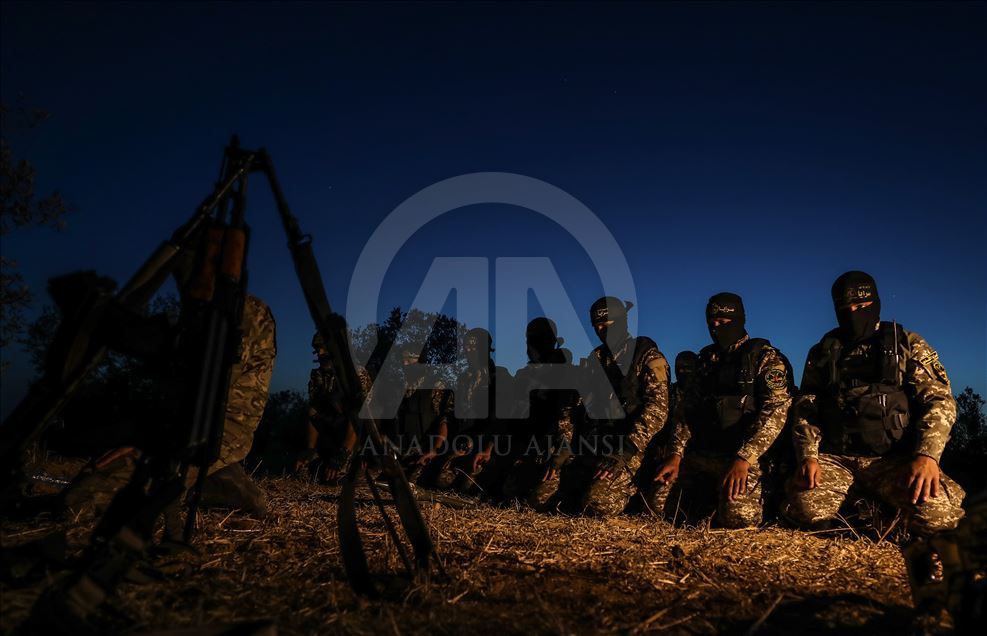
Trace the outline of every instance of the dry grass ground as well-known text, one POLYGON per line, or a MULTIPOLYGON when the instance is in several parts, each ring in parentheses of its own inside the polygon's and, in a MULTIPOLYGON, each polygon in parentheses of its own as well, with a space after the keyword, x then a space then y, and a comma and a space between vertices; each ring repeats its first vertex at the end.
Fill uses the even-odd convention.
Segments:
MULTIPOLYGON (((276 620, 279 633, 423 634, 498 633, 736 633, 901 632, 907 624, 910 600, 903 560, 896 544, 847 534, 809 535, 775 527, 746 531, 672 527, 665 523, 638 517, 624 517, 603 521, 480 506, 463 510, 429 503, 424 510, 449 576, 447 581, 415 586, 401 599, 371 602, 354 596, 344 578, 335 524, 337 489, 285 479, 264 480, 274 516, 263 521, 218 511, 203 513, 197 555, 183 557, 188 566, 184 574, 156 583, 124 586, 115 604, 136 620, 139 629, 161 629, 268 617, 276 620)), ((6 632, 22 620, 42 585, 25 588, 2 587, 2 628, 6 632)), ((359 512, 368 552, 379 556, 370 564, 378 569, 389 542, 376 508, 367 505, 359 512)), ((44 535, 55 523, 4 524, 2 544, 9 547, 44 535)), ((66 524, 71 545, 80 546, 85 540, 87 525, 66 524)))

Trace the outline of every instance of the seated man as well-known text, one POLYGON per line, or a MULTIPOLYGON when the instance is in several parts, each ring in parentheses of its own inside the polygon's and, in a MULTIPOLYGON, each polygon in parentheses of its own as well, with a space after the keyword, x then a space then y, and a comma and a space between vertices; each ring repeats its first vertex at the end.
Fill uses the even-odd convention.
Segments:
MULTIPOLYGON (((242 322, 243 336, 239 360, 233 365, 227 401, 223 435, 218 459, 210 466, 208 476, 204 482, 200 505, 207 507, 235 508, 259 516, 267 515, 266 495, 247 475, 241 463, 249 451, 268 398, 268 391, 276 354, 276 325, 270 308, 257 297, 247 294, 242 322)), ((63 491, 61 499, 65 510, 77 510, 91 504, 100 512, 107 506, 117 491, 129 481, 139 455, 135 448, 113 450, 97 460, 63 491)), ((176 504, 169 511, 170 532, 177 532, 175 525, 176 504)), ((195 481, 196 469, 189 470, 187 485, 191 486, 195 481)))
POLYGON ((880 301, 874 279, 863 272, 850 271, 837 278, 831 293, 840 327, 827 333, 809 352, 794 415, 793 433, 798 471, 789 485, 781 513, 794 524, 809 528, 824 526, 835 518, 852 485, 857 485, 871 496, 900 508, 906 515, 908 527, 919 536, 955 527, 963 512, 961 505, 965 492, 941 471, 938 464, 956 416, 956 406, 946 373, 935 352, 922 337, 891 322, 880 322, 880 301))
MULTIPOLYGON (((311 343, 319 366, 311 371, 308 387, 309 402, 305 453, 295 462, 296 473, 308 465, 319 483, 335 484, 345 473, 353 457, 358 439, 358 435, 344 413, 345 404, 343 394, 331 363, 328 350, 320 334, 316 333, 311 343)), ((369 374, 364 367, 358 365, 357 370, 363 393, 368 394, 372 383, 369 374)))
POLYGON ((393 369, 388 366, 379 372, 371 390, 370 400, 380 409, 385 404, 397 404, 393 416, 379 422, 384 439, 397 453, 411 483, 421 479, 427 482, 434 482, 442 463, 438 458, 448 456, 448 442, 453 416, 454 398, 443 382, 432 374, 426 365, 420 364, 422 347, 410 342, 403 342, 395 345, 400 356, 399 368, 393 369))
POLYGON ((555 322, 542 316, 533 320, 527 325, 526 336, 529 363, 517 372, 515 382, 517 410, 508 430, 510 453, 501 459, 510 462, 509 473, 503 487, 503 494, 506 498, 519 500, 538 510, 543 509, 558 489, 559 470, 571 453, 573 411, 578 398, 573 382, 575 368, 569 361, 557 335, 555 322))
POLYGON ((561 511, 596 516, 608 516, 621 513, 635 492, 634 478, 641 466, 644 451, 650 440, 664 425, 667 418, 669 378, 669 365, 653 340, 646 337, 633 337, 628 330, 627 313, 631 305, 613 297, 603 297, 594 302, 590 310, 591 322, 602 344, 593 350, 582 366, 581 393, 587 416, 579 418, 574 426, 573 455, 560 472, 559 490, 553 502, 561 511))
POLYGON ((759 460, 783 430, 791 400, 791 377, 788 360, 766 340, 749 337, 745 328, 745 312, 741 297, 731 293, 720 293, 710 298, 706 311, 707 326, 715 344, 702 348, 692 388, 682 393, 672 417, 674 428, 664 461, 654 478, 655 486, 650 493, 645 493, 645 501, 655 514, 663 515, 673 481, 682 492, 684 507, 695 512, 715 507, 717 522, 726 528, 756 527, 763 519, 763 498, 759 460))
POLYGON ((503 460, 492 461, 498 437, 506 437, 505 424, 497 412, 497 402, 512 405, 510 397, 513 379, 507 369, 496 365, 490 354, 494 351, 491 334, 483 328, 473 328, 465 334, 462 352, 467 365, 458 378, 456 392, 460 400, 456 403, 457 419, 450 451, 443 459, 436 483, 439 488, 454 489, 467 494, 481 490, 494 497, 499 493, 505 473, 503 460))

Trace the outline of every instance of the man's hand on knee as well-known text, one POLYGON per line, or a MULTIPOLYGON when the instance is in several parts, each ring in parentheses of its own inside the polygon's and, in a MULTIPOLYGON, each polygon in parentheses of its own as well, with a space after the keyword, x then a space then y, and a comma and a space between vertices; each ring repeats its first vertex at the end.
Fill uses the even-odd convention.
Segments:
POLYGON ((660 487, 672 483, 677 479, 682 458, 680 455, 674 454, 668 457, 655 475, 654 480, 660 487))
POLYGON ((808 490, 816 488, 820 485, 821 469, 818 459, 812 458, 805 459, 796 476, 796 484, 800 486, 803 490, 808 490))
POLYGON ((941 473, 938 463, 933 459, 925 455, 917 455, 906 468, 907 487, 911 492, 911 504, 923 503, 930 498, 938 497, 941 487, 940 481, 941 473))
POLYGON ((733 501, 746 494, 747 490, 748 472, 750 465, 745 459, 737 458, 733 462, 730 468, 725 475, 721 485, 722 493, 723 498, 729 501, 733 501))

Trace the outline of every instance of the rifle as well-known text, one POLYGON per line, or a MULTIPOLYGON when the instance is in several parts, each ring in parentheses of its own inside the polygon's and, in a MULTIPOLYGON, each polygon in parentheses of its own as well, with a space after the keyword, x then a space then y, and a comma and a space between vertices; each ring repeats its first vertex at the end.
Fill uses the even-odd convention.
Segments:
MULTIPOLYGON (((83 289, 62 295, 63 318, 46 358, 45 374, 0 427, 0 456, 4 467, 0 480, 6 509, 25 480, 20 462, 23 451, 39 437, 85 379, 112 350, 164 361, 171 373, 169 389, 178 391, 177 428, 170 428, 147 443, 133 478, 115 497, 98 524, 80 570, 41 596, 27 628, 44 626, 74 629, 90 627, 87 622, 143 555, 157 520, 182 495, 190 468, 197 469, 196 485, 190 494, 184 539, 191 540, 202 483, 220 450, 232 365, 238 357, 247 278, 245 264, 250 231, 245 222, 247 177, 261 171, 267 178, 288 238, 288 246, 311 315, 328 348, 346 403, 349 422, 378 449, 385 448, 375 422, 358 418, 363 396, 349 349, 346 321, 331 309, 313 253, 311 236, 302 233, 286 202, 267 152, 240 149, 236 136, 225 150, 220 181, 187 221, 147 259, 119 292, 112 294, 113 282, 90 273, 75 276, 51 289, 83 289), (189 253, 196 255, 194 272, 184 289, 177 335, 150 327, 142 312, 147 303, 189 253)), ((438 560, 428 530, 406 478, 393 453, 379 457, 402 524, 414 550, 415 562, 407 561, 411 576, 427 575, 431 558, 438 560)), ((352 462, 339 505, 339 532, 344 565, 352 586, 358 593, 377 595, 380 591, 369 570, 356 522, 353 493, 361 462, 352 462)))
MULTIPOLYGON (((263 149, 257 152, 258 169, 264 172, 272 190, 288 239, 288 244, 299 281, 302 287, 309 310, 317 329, 324 341, 344 398, 344 412, 347 420, 360 437, 360 448, 372 448, 382 468, 382 474, 389 485, 399 518, 414 553, 414 562, 405 559, 409 577, 427 576, 433 558, 441 574, 442 566, 407 478, 393 449, 386 445, 373 417, 359 418, 364 398, 348 343, 348 329, 344 317, 332 311, 312 249, 312 238, 301 231, 287 204, 268 154, 263 149)), ((339 536, 345 571, 352 587, 358 593, 369 596, 380 596, 384 590, 371 575, 358 528, 355 509, 355 490, 363 462, 353 460, 344 479, 337 516, 339 536)), ((385 523, 397 546, 400 540, 378 500, 385 523)))

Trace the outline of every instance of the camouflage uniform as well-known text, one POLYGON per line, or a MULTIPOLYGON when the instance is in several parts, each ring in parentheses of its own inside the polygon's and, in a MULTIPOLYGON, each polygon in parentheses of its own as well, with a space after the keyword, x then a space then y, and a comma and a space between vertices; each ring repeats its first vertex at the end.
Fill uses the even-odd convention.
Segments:
POLYGON ((925 455, 939 462, 956 416, 956 406, 945 371, 932 347, 919 335, 884 321, 874 336, 856 345, 841 346, 837 329, 828 333, 808 354, 799 397, 794 408, 793 434, 798 465, 809 459, 818 459, 821 470, 819 487, 803 491, 793 480, 787 485, 788 495, 782 509, 784 516, 799 526, 813 527, 834 519, 852 485, 903 510, 908 516, 911 529, 921 535, 955 527, 963 512, 960 506, 966 493, 953 480, 942 474, 940 496, 913 505, 902 474, 916 455, 925 455), (888 425, 860 424, 868 406, 877 407, 877 419, 888 425), (882 367, 891 366, 891 370, 882 374, 882 367))
MULTIPOLYGON (((308 386, 308 421, 317 433, 316 449, 322 465, 313 467, 320 476, 323 468, 328 467, 344 470, 352 455, 354 449, 346 447, 346 436, 351 427, 344 412, 345 406, 344 397, 334 370, 330 363, 320 361, 320 365, 311 371, 308 386)), ((357 366, 357 373, 361 390, 365 396, 369 392, 372 382, 369 374, 363 366, 357 366)))
POLYGON ((557 388, 572 383, 575 367, 569 364, 561 350, 556 349, 544 364, 530 364, 518 371, 514 381, 517 404, 516 419, 512 420, 510 436, 512 453, 507 457, 511 464, 502 492, 506 498, 521 500, 537 510, 544 509, 558 489, 558 478, 548 480, 544 479, 549 468, 559 469, 571 453, 573 430, 573 414, 578 398, 576 391, 557 388), (521 417, 526 409, 528 417, 521 417))
POLYGON ((605 398, 584 391, 588 413, 594 414, 593 400, 608 401, 610 397, 617 400, 626 415, 606 419, 582 418, 574 432, 573 458, 562 468, 557 499, 559 508, 565 511, 596 516, 608 516, 622 512, 635 490, 634 478, 641 465, 644 450, 652 438, 665 424, 668 414, 669 365, 651 338, 628 336, 612 355, 607 347, 602 345, 594 349, 583 369, 585 373, 603 372, 606 376, 599 382, 591 380, 588 387, 609 386, 613 392, 605 398), (613 467, 611 479, 593 479, 600 467, 613 467), (626 362, 630 363, 625 376, 621 371, 619 362, 626 362))
POLYGON ((210 474, 228 465, 241 462, 250 450, 254 435, 266 405, 270 381, 277 352, 275 320, 269 307, 255 296, 247 294, 242 325, 243 332, 240 359, 233 365, 226 407, 223 436, 219 457, 209 469, 210 474))
POLYGON ((766 341, 745 336, 725 355, 713 344, 701 350, 694 390, 682 394, 672 415, 673 431, 666 454, 683 456, 676 484, 657 485, 644 489, 644 501, 655 514, 664 514, 671 489, 681 492, 688 508, 704 508, 715 499, 718 523, 729 528, 751 527, 761 524, 763 515, 762 472, 758 462, 783 430, 792 400, 790 365, 781 353, 766 341), (732 501, 718 494, 724 476, 737 457, 749 463, 746 493, 732 501))
POLYGON ((461 411, 466 417, 455 419, 455 428, 449 432, 452 444, 451 452, 444 457, 436 485, 442 488, 455 488, 467 493, 478 487, 491 494, 500 489, 506 470, 503 460, 491 461, 476 471, 472 471, 473 459, 477 453, 502 438, 506 439, 508 432, 506 425, 496 414, 497 395, 510 393, 513 379, 505 368, 497 366, 489 359, 486 365, 467 368, 458 379, 456 393, 463 399, 461 411), (486 415, 479 415, 485 411, 486 415))
POLYGON ((455 406, 455 396, 440 379, 428 383, 434 388, 424 389, 426 378, 422 377, 411 381, 406 389, 398 411, 398 421, 394 423, 396 427, 393 432, 397 434, 396 440, 406 455, 417 457, 431 449, 434 437, 443 425, 448 429, 452 421, 453 410, 455 406))
MULTIPOLYGON (((239 471, 234 477, 239 489, 246 478, 239 463, 245 458, 253 442, 253 436, 265 409, 276 352, 276 328, 273 316, 268 306, 257 297, 247 294, 242 325, 243 335, 239 360, 233 364, 227 401, 223 435, 218 459, 209 467, 209 476, 224 471, 220 478, 233 471, 239 471)), ((121 454, 111 461, 97 462, 96 470, 83 472, 62 494, 64 508, 73 510, 92 503, 98 512, 106 506, 118 489, 128 482, 136 464, 137 452, 121 454)), ((250 483, 251 496, 259 502, 258 510, 264 508, 262 492, 250 483)), ((190 486, 196 479, 197 469, 191 468, 186 483, 190 486)), ((210 501, 204 490, 203 505, 209 505, 210 501)))
MULTIPOLYGON (((388 442, 394 445, 409 475, 409 481, 415 481, 422 477, 423 471, 421 466, 417 465, 418 460, 438 443, 437 437, 443 427, 450 429, 453 417, 454 397, 442 381, 424 375, 410 380, 403 394, 398 410, 396 418, 381 423, 381 431, 388 442)), ((425 478, 430 481, 434 479, 438 466, 431 466, 425 478)))

